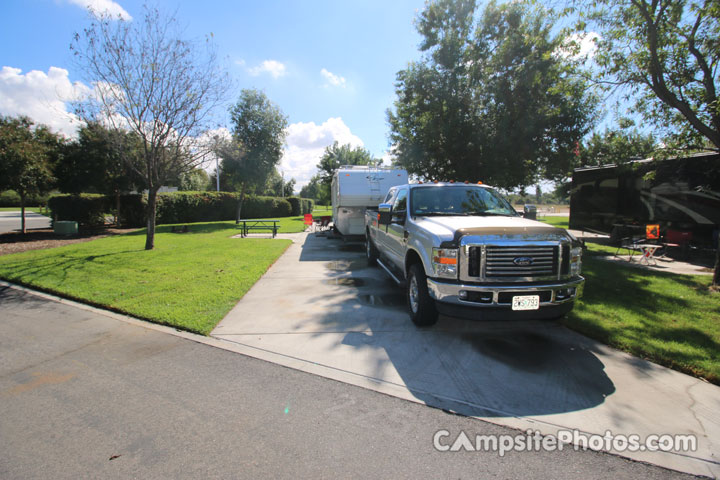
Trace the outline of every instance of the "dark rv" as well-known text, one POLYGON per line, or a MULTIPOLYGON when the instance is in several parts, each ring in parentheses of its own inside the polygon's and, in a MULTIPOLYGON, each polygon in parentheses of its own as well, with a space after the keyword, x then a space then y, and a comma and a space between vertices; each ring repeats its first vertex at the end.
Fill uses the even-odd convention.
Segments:
POLYGON ((720 224, 720 155, 712 153, 665 160, 645 160, 633 161, 623 165, 578 168, 573 172, 570 206, 569 227, 573 229, 609 233, 616 239, 639 233, 644 234, 646 224, 659 224, 661 232, 667 241, 675 243, 691 243, 700 247, 716 246, 720 224))

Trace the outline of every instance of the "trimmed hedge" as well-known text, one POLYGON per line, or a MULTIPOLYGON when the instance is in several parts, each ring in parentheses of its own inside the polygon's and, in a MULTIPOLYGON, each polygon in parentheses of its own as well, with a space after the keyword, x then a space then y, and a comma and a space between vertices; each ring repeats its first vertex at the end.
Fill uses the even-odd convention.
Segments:
POLYGON ((291 207, 291 215, 294 216, 299 216, 303 214, 302 204, 302 200, 298 197, 288 197, 287 200, 290 203, 291 207))
MULTIPOLYGON (((172 192, 158 194, 156 216, 157 224, 185 223, 236 220, 238 194, 227 192, 172 192)), ((54 219, 57 214, 58 220, 74 220, 83 225, 102 225, 104 221, 104 213, 113 211, 115 207, 115 197, 109 196, 85 194, 81 195, 58 195, 50 199, 50 208, 54 219)), ((292 204, 286 199, 271 197, 247 196, 242 207, 242 218, 258 218, 287 217, 292 215, 292 204)), ((143 227, 146 223, 147 196, 138 194, 121 194, 120 219, 121 225, 127 227, 143 227)))
MULTIPOLYGON (((241 218, 245 219, 279 217, 285 217, 290 216, 292 212, 292 208, 289 202, 285 199, 273 197, 255 196, 246 197, 242 207, 241 218)), ((234 214, 232 219, 235 219, 234 214)))
MULTIPOLYGON (((20 195, 16 192, 12 190, 7 190, 0 193, 0 207, 21 207, 20 195)), ((35 207, 47 205, 49 197, 48 195, 30 195, 26 197, 26 207, 35 207)))
MULTIPOLYGON (((208 221, 219 221, 235 219, 237 204, 237 197, 235 193, 221 192, 173 192, 158 194, 157 201, 156 220, 158 224, 189 223, 208 221)), ((143 197, 143 209, 146 204, 146 197, 143 197)))
MULTIPOLYGON (((146 220, 145 209, 146 203, 143 195, 137 194, 123 194, 120 198, 120 225, 124 227, 141 227, 146 226, 146 220)), ((113 205, 115 205, 115 199, 111 199, 113 205)))
POLYGON ((105 222, 105 213, 109 211, 110 198, 104 195, 92 194, 81 194, 77 195, 57 195, 48 199, 48 207, 51 211, 51 216, 52 222, 65 220, 70 221, 76 221, 79 225, 90 226, 102 226, 105 222))
POLYGON ((311 213, 314 209, 314 201, 315 200, 302 198, 301 200, 302 206, 301 214, 306 214, 311 213))

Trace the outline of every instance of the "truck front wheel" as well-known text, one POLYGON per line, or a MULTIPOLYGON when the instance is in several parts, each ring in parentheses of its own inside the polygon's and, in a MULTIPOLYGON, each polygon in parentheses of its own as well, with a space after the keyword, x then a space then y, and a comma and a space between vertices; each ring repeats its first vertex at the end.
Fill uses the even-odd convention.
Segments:
POLYGON ((426 276, 421 264, 416 263, 410 266, 408 273, 406 295, 409 314, 414 324, 418 326, 429 326, 434 325, 437 321, 438 315, 434 301, 430 296, 428 290, 426 276))

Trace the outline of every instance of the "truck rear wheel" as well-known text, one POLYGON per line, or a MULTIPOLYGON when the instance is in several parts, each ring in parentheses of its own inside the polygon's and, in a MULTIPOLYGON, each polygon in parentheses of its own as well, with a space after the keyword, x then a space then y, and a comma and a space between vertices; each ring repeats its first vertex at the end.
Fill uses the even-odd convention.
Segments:
POLYGON ((366 250, 367 262, 370 267, 376 265, 378 257, 378 251, 369 235, 369 231, 366 235, 366 250))
POLYGON ((428 290, 426 276, 421 264, 416 263, 410 266, 408 274, 406 293, 408 309, 411 319, 416 326, 430 326, 436 324, 438 317, 438 313, 435 305, 435 301, 430 297, 428 290))

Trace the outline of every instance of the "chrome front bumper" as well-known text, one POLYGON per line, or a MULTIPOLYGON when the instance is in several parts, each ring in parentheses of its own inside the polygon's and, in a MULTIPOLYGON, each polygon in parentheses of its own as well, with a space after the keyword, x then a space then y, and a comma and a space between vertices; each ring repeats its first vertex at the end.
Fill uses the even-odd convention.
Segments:
POLYGON ((540 306, 559 305, 581 298, 585 280, 580 275, 567 281, 528 285, 477 285, 445 282, 429 278, 427 280, 430 296, 440 302, 473 307, 511 307, 511 297, 521 295, 541 295, 540 306))

